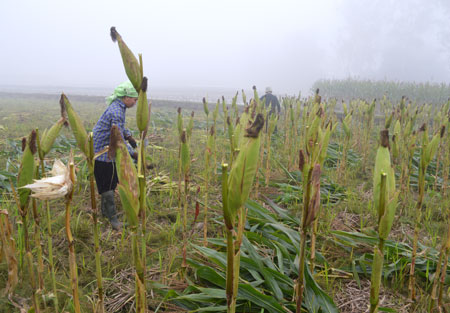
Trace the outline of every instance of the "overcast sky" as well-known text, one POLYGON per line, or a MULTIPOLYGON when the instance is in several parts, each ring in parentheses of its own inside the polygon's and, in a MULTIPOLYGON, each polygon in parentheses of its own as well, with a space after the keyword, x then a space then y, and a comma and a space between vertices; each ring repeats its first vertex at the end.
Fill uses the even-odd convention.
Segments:
POLYGON ((248 89, 255 84, 261 91, 269 84, 276 93, 296 93, 301 90, 307 92, 315 80, 322 78, 346 78, 350 76, 360 78, 415 81, 450 82, 450 0, 351 0, 347 1, 307 0, 246 1, 184 0, 147 1, 83 0, 2 0, 0 7, 0 26, 2 37, 0 64, 0 85, 33 86, 57 86, 113 88, 126 78, 117 45, 109 37, 109 28, 114 25, 133 52, 143 54, 144 74, 149 78, 150 88, 214 88, 248 89))

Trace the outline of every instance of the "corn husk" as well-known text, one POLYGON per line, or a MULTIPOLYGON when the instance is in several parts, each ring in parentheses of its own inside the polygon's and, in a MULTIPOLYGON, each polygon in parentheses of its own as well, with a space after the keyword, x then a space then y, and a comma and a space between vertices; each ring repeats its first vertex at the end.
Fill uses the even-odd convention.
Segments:
POLYGON ((234 215, 231 211, 229 206, 228 185, 228 164, 224 163, 226 164, 222 164, 222 204, 224 219, 226 227, 230 230, 233 229, 234 225, 234 215))
POLYGON ((343 127, 344 131, 345 134, 348 139, 351 135, 351 132, 350 127, 352 119, 352 114, 347 114, 342 122, 343 127))
POLYGON ((63 126, 67 126, 68 122, 67 121, 67 116, 66 107, 64 103, 60 103, 61 109, 61 118, 48 130, 46 129, 40 139, 40 154, 41 152, 40 158, 43 158, 50 150, 52 146, 59 134, 63 126))
POLYGON ((312 169, 311 180, 311 193, 312 195, 308 207, 308 212, 306 213, 306 217, 303 223, 303 229, 309 226, 315 219, 320 207, 320 179, 321 169, 320 164, 316 163, 312 169))
POLYGON ((387 130, 381 131, 381 144, 378 148, 375 163, 373 180, 374 196, 374 202, 375 208, 378 213, 379 229, 379 235, 381 239, 386 239, 388 236, 394 220, 397 203, 398 194, 395 187, 395 177, 394 170, 391 166, 391 162, 389 150, 389 134, 387 130), (382 178, 382 174, 387 176, 386 177, 385 195, 381 196, 382 178))
POLYGON ((138 223, 139 203, 139 186, 137 172, 136 168, 121 136, 119 128, 114 124, 111 129, 110 144, 110 148, 111 156, 115 155, 115 160, 117 168, 117 173, 119 182, 118 187, 119 195, 130 226, 136 227, 138 223))
POLYGON ((183 129, 183 120, 181 112, 181 108, 178 108, 177 111, 177 126, 178 134, 181 138, 181 136, 183 129))
POLYGON ((35 130, 33 130, 27 140, 25 137, 22 142, 24 148, 21 163, 18 175, 17 185, 19 189, 18 192, 20 205, 22 209, 26 208, 28 204, 31 191, 28 189, 20 188, 26 185, 32 183, 34 177, 35 171, 35 161, 33 156, 36 152, 36 134, 35 130))
POLYGON ((34 180, 34 183, 26 185, 20 188, 25 188, 30 189, 32 193, 31 197, 36 198, 42 200, 50 200, 60 198, 65 196, 73 189, 73 184, 70 178, 70 172, 69 167, 65 166, 61 160, 57 159, 54 162, 52 169, 50 173, 49 172, 50 176, 39 180, 34 180))
POLYGON ((247 201, 255 176, 258 162, 260 146, 260 132, 264 124, 264 119, 261 114, 258 114, 253 124, 245 130, 246 134, 239 148, 239 152, 236 158, 233 162, 228 181, 228 203, 231 214, 235 215, 236 211, 247 201))
POLYGON ((190 142, 190 137, 191 139, 194 123, 193 118, 194 120, 194 111, 192 111, 191 114, 186 131, 187 138, 190 142))
POLYGON ((88 156, 89 152, 88 150, 87 133, 84 127, 81 119, 72 106, 65 94, 63 93, 60 100, 60 104, 65 106, 68 116, 69 123, 76 140, 78 146, 85 156, 88 156))
POLYGON ((186 130, 183 130, 180 140, 181 140, 181 165, 182 171, 184 174, 188 173, 190 166, 190 152, 188 139, 186 130))
POLYGON ((123 40, 120 34, 116 31, 115 27, 111 27, 110 32, 111 38, 115 43, 117 40, 120 51, 125 70, 126 73, 130 81, 133 85, 137 92, 139 93, 143 77, 140 64, 136 57, 123 40))
POLYGON ((140 89, 137 103, 136 120, 137 125, 140 132, 142 132, 146 130, 148 125, 149 117, 149 108, 147 96, 147 78, 143 76, 141 87, 140 89))
POLYGON ((208 104, 205 97, 203 97, 202 102, 203 102, 203 106, 205 114, 206 115, 208 116, 209 115, 209 111, 208 104))

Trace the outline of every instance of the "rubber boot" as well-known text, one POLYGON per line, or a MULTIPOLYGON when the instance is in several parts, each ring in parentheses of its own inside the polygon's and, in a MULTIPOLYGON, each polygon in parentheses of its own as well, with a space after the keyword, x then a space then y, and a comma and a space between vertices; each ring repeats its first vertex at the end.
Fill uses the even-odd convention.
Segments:
POLYGON ((105 205, 106 201, 106 197, 101 194, 101 213, 102 217, 103 217, 107 218, 105 205))
POLYGON ((111 225, 113 229, 117 231, 121 229, 122 225, 122 223, 118 221, 114 197, 114 190, 110 190, 101 194, 102 198, 102 213, 104 210, 104 214, 106 218, 108 218, 111 225))

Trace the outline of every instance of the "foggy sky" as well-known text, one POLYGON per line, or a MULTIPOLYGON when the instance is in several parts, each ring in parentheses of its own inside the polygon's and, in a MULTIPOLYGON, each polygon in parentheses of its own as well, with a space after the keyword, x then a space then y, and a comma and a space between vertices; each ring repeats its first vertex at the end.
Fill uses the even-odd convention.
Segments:
POLYGON ((276 94, 307 92, 314 81, 320 78, 353 78, 413 81, 450 82, 450 0, 407 0, 367 1, 363 0, 319 1, 300 0, 254 1, 235 0, 227 1, 205 0, 128 1, 42 0, 3 0, 0 6, 0 28, 2 32, 0 67, 0 86, 60 86, 106 88, 112 89, 126 78, 117 45, 110 40, 109 29, 114 25, 134 53, 143 53, 144 73, 149 79, 150 90, 161 88, 211 88, 248 89, 255 84, 260 91, 270 84, 276 94))

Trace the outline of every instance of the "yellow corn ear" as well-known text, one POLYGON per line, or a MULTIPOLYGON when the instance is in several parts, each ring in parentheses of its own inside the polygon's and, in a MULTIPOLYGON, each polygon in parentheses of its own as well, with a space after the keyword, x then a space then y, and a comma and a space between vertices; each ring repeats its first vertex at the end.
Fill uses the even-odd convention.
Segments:
POLYGON ((139 186, 137 172, 130 155, 122 138, 119 128, 114 124, 111 129, 110 144, 111 147, 116 147, 115 154, 115 161, 117 169, 117 173, 119 182, 119 193, 124 210, 126 213, 128 221, 133 225, 136 225, 139 208, 139 186))
POLYGON ((260 132, 265 123, 262 114, 257 114, 254 124, 245 130, 246 134, 240 146, 240 150, 236 158, 233 162, 228 181, 228 203, 230 211, 234 215, 237 210, 247 201, 256 172, 258 162, 260 146, 260 132))
POLYGON ((114 42, 118 41, 118 44, 126 73, 130 81, 133 85, 135 89, 139 92, 143 78, 139 62, 133 53, 128 47, 123 40, 120 34, 116 31, 115 27, 111 27, 110 32, 111 37, 114 42))
POLYGON ((139 130, 142 132, 146 130, 148 125, 149 117, 149 108, 147 96, 147 78, 143 76, 141 87, 139 92, 136 115, 136 122, 139 130))
POLYGON ((189 146, 187 138, 186 130, 183 130, 181 137, 181 163, 182 171, 184 174, 188 173, 190 166, 190 155, 189 146))
POLYGON ((33 182, 35 171, 35 161, 33 156, 36 152, 36 133, 34 129, 29 136, 27 141, 24 137, 23 144, 25 141, 25 147, 22 156, 20 167, 18 174, 17 183, 19 198, 21 209, 23 209, 27 207, 31 190, 27 188, 20 188, 33 182))
POLYGON ((63 93, 60 100, 60 104, 65 106, 68 116, 69 123, 76 140, 78 146, 86 157, 88 153, 87 133, 84 127, 81 119, 72 106, 65 94, 63 93))

